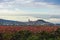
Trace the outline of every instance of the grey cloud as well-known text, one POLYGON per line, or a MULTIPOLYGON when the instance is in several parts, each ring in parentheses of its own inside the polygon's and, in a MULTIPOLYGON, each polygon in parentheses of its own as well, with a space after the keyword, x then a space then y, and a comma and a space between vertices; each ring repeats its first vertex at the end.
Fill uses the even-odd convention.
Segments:
POLYGON ((13 0, 0 0, 0 3, 9 2, 15 1, 13 0))

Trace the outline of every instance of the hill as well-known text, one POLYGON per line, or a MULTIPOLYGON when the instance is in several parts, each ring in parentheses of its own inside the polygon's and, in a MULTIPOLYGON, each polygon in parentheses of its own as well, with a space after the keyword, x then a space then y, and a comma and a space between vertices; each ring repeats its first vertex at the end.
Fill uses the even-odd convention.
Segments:
POLYGON ((43 20, 31 21, 26 22, 14 21, 10 20, 0 19, 0 25, 21 25, 19 26, 23 25, 21 26, 30 25, 55 25, 53 23, 47 22, 43 20))

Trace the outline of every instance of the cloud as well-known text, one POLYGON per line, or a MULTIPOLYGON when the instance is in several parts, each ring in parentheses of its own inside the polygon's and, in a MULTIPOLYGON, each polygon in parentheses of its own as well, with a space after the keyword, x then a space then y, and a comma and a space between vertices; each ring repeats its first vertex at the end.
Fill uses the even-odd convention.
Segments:
POLYGON ((55 5, 51 4, 56 2, 57 1, 52 0, 54 1, 50 0, 0 0, 0 6, 3 6, 5 8, 12 8, 10 9, 14 8, 18 8, 19 9, 21 7, 26 7, 39 8, 60 8, 60 6, 59 5, 55 5), (48 2, 49 2, 49 3, 48 4, 48 2), (51 2, 52 2, 53 3, 51 3, 51 2))
MULTIPOLYGON (((60 15, 60 5, 56 4, 58 2, 60 4, 58 1, 60 0, 0 0, 0 15, 4 16, 4 15, 8 16, 6 15, 13 15, 18 16, 24 14, 22 15, 26 14, 31 14, 30 17, 31 15, 36 17, 40 14, 41 15, 60 15), (37 14, 36 16, 34 15, 37 14)), ((27 16, 29 15, 25 15, 27 16)))
POLYGON ((20 10, 15 9, 17 10, 11 10, 5 9, 1 9, 0 12, 0 16, 8 16, 6 15, 13 16, 17 15, 15 16, 20 15, 28 13, 27 12, 20 10))
POLYGON ((60 19, 58 18, 51 18, 47 20, 50 22, 55 23, 60 23, 60 19))
POLYGON ((40 0, 39 0, 40 2, 35 1, 37 0, 21 0, 23 1, 19 0, 15 0, 15 5, 18 7, 28 7, 39 8, 55 8, 53 7, 57 8, 56 7, 58 8, 60 6, 54 5, 52 4, 47 2, 43 2, 40 0))
POLYGON ((4 19, 9 20, 21 21, 25 22, 28 21, 29 18, 31 21, 37 21, 35 20, 40 19, 42 18, 38 18, 30 16, 0 16, 0 19, 4 19))
POLYGON ((0 3, 5 2, 11 2, 15 0, 0 0, 0 3))
MULTIPOLYGON (((41 0, 37 0, 37 1, 36 0, 3 0, 0 4, 0 5, 3 5, 11 8, 20 8, 20 7, 32 7, 32 8, 54 8, 54 7, 57 7, 57 8, 60 6, 50 4, 48 2, 45 2, 44 0, 42 1, 41 0), (39 1, 38 3, 37 1, 39 1), (44 2, 43 2, 44 1, 44 2)), ((53 1, 51 0, 51 1, 53 1)), ((48 1, 48 0, 47 0, 48 1)))
POLYGON ((50 4, 56 5, 60 5, 60 0, 33 0, 36 2, 46 2, 50 4))

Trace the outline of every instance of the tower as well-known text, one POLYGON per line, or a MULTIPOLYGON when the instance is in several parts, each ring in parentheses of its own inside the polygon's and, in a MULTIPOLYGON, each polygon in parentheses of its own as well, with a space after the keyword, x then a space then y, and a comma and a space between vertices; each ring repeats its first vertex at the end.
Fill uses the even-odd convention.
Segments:
POLYGON ((28 19, 28 22, 30 22, 30 19, 28 19))

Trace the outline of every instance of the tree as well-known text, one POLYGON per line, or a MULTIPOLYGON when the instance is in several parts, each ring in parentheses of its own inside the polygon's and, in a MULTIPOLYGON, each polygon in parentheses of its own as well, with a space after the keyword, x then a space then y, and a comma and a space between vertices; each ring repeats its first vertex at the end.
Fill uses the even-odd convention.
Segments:
POLYGON ((16 32, 12 38, 10 39, 13 40, 27 40, 27 39, 31 34, 31 32, 26 30, 24 30, 16 32))
POLYGON ((39 40, 39 36, 33 35, 32 36, 28 36, 30 37, 26 39, 28 40, 39 40))
POLYGON ((3 39, 6 40, 10 40, 12 38, 13 34, 11 33, 4 33, 3 35, 3 39))
POLYGON ((0 40, 3 40, 3 33, 0 33, 0 40))

